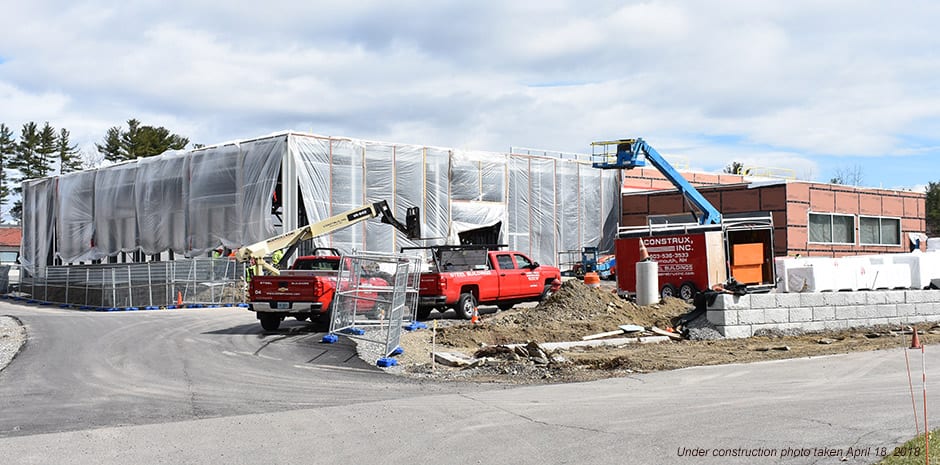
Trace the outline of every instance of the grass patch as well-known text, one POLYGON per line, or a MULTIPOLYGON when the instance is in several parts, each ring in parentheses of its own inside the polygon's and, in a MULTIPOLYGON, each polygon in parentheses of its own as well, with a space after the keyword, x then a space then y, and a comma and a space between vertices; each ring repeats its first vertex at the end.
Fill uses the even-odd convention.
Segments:
MULTIPOLYGON (((925 463, 925 438, 923 434, 891 450, 887 451, 887 455, 880 461, 875 465, 916 465, 925 463)), ((940 434, 938 434, 939 429, 930 432, 930 446, 929 455, 932 463, 936 463, 940 464, 940 434)))

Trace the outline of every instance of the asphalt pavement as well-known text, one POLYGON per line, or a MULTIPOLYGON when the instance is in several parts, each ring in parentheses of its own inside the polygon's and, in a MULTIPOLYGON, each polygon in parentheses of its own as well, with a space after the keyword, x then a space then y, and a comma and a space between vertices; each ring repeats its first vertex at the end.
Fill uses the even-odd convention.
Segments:
MULTIPOLYGON (((249 314, 232 309, 104 314, 0 305, 0 314, 16 314, 26 325, 31 337, 25 349, 0 376, 0 455, 6 463, 113 464, 140 463, 237 464, 351 463, 522 464, 568 463, 587 464, 781 464, 872 463, 916 433, 903 349, 741 365, 694 368, 585 383, 512 387, 489 385, 421 383, 388 375, 351 357, 352 345, 324 349, 316 334, 296 331, 300 324, 288 324, 284 334, 264 334, 249 314)), ((926 347, 928 371, 940 361, 940 346, 926 347)), ((914 382, 920 412, 919 351, 910 352, 916 367, 914 382)), ((928 393, 928 411, 936 412, 938 404, 928 393)))

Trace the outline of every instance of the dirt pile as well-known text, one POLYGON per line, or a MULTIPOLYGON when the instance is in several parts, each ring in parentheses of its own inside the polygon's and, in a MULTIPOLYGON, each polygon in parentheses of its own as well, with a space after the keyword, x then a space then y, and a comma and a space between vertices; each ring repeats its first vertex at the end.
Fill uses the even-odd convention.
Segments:
POLYGON ((640 307, 634 303, 621 298, 607 288, 591 288, 578 281, 565 281, 558 292, 534 308, 522 308, 500 313, 484 319, 481 324, 452 326, 440 329, 437 335, 438 343, 454 347, 478 347, 483 344, 490 345, 530 342, 555 342, 579 340, 584 336, 618 329, 618 325, 633 324, 646 327, 655 326, 662 328, 674 326, 676 320, 691 310, 691 305, 679 299, 668 298, 660 304, 640 307))

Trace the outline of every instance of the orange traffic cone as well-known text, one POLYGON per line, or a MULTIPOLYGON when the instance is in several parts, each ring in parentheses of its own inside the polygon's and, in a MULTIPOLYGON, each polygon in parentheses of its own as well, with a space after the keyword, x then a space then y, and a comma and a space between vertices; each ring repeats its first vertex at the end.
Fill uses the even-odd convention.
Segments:
POLYGON ((476 324, 479 322, 478 308, 475 306, 472 313, 471 319, 471 323, 476 324))
POLYGON ((644 243, 645 242, 641 239, 640 238, 639 245, 639 261, 643 261, 647 259, 648 259, 649 255, 644 243))
POLYGON ((177 305, 180 306, 183 304, 183 300, 181 291, 178 291, 177 300, 177 305))
POLYGON ((912 327, 911 328, 912 332, 912 336, 911 349, 918 349, 922 348, 918 335, 916 328, 912 327))

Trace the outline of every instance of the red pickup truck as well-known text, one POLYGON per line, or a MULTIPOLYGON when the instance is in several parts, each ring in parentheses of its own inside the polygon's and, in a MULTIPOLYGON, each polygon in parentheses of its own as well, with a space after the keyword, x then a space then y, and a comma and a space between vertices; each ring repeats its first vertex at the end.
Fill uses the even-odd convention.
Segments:
MULTIPOLYGON (((334 249, 324 249, 330 251, 332 255, 314 255, 298 257, 290 269, 282 271, 280 275, 254 276, 249 283, 250 309, 255 312, 263 329, 271 331, 278 329, 281 321, 288 316, 293 316, 299 320, 318 319, 322 322, 327 322, 340 268, 341 260, 339 252, 334 249)), ((357 302, 357 312, 369 314, 383 311, 378 304, 365 298, 357 302)), ((379 276, 362 277, 362 284, 377 286, 388 286, 388 281, 379 276)))
POLYGON ((493 250, 494 246, 437 246, 424 248, 431 251, 430 271, 421 273, 417 315, 418 319, 427 319, 432 310, 444 311, 448 308, 453 308, 459 318, 470 319, 476 305, 495 305, 504 311, 521 302, 543 300, 561 286, 561 272, 557 267, 541 265, 522 253, 513 251, 493 250))

